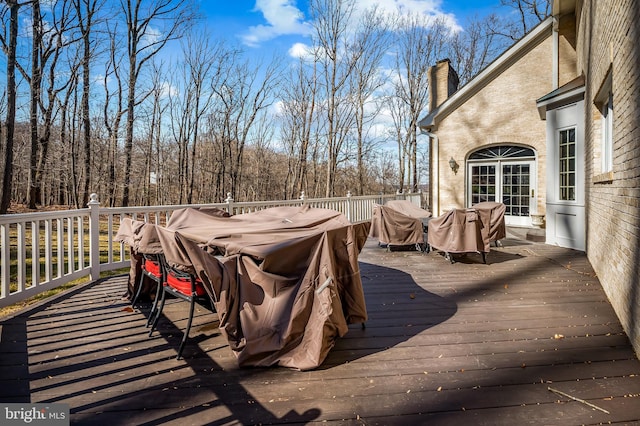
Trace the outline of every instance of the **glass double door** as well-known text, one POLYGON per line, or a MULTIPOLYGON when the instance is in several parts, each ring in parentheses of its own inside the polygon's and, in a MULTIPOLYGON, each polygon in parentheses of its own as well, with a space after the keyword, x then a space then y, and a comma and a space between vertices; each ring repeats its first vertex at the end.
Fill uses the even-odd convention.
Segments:
POLYGON ((535 205, 535 192, 534 161, 498 161, 496 162, 476 162, 468 164, 468 199, 470 206, 485 201, 495 201, 506 204, 505 220, 508 225, 516 225, 527 226, 531 225, 530 216, 534 211, 535 205))

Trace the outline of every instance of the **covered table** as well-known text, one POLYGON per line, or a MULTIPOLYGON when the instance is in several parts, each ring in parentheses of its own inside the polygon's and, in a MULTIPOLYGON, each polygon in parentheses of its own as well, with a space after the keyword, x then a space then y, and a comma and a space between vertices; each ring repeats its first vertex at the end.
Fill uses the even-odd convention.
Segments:
POLYGON ((370 232, 370 237, 378 239, 380 244, 391 246, 389 245, 403 246, 416 244, 422 246, 426 241, 425 235, 427 229, 427 225, 432 215, 430 212, 419 207, 410 201, 406 200, 392 200, 383 205, 377 205, 374 207, 371 227, 370 232))
POLYGON ((165 227, 148 224, 142 227, 137 245, 138 250, 152 250, 159 246, 168 264, 196 275, 202 280, 219 317, 221 330, 226 337, 241 366, 262 366, 279 365, 302 369, 313 369, 321 364, 337 338, 346 334, 348 324, 366 322, 367 314, 357 258, 366 240, 370 223, 351 224, 341 213, 332 210, 303 207, 277 207, 256 212, 228 217, 217 217, 191 209, 176 211, 165 227))

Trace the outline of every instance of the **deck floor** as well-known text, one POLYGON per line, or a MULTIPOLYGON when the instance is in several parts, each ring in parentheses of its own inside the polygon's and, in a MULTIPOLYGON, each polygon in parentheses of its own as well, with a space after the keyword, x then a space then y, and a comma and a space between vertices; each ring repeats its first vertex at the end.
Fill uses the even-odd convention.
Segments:
POLYGON ((302 372, 284 368, 238 368, 232 353, 217 330, 216 315, 200 309, 182 360, 174 359, 187 312, 185 302, 169 302, 157 333, 148 338, 146 324, 147 305, 133 311, 122 297, 126 284, 123 276, 102 280, 72 291, 62 297, 0 322, 0 402, 63 403, 71 406, 71 424, 144 425, 163 424, 230 425, 234 424, 447 425, 522 425, 640 424, 640 365, 584 253, 507 238, 502 248, 493 248, 484 265, 479 255, 470 254, 451 264, 440 254, 401 250, 386 251, 370 239, 359 257, 369 316, 365 330, 355 324, 333 349, 320 369, 302 372))

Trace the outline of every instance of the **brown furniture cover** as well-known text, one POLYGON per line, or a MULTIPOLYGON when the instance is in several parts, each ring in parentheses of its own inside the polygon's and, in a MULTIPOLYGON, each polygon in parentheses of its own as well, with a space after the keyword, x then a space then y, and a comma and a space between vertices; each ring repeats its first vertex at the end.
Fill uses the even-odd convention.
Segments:
POLYGON ((397 245, 425 244, 424 232, 427 224, 432 213, 419 207, 410 201, 406 200, 391 200, 383 205, 377 205, 374 207, 370 233, 370 237, 379 239, 380 244, 397 245))
MULTIPOLYGON (((305 207, 280 207, 229 217, 217 217, 192 209, 186 209, 174 212, 166 227, 147 224, 138 228, 140 237, 133 237, 136 249, 142 252, 161 250, 169 264, 197 275, 203 282, 219 316, 221 330, 226 337, 241 366, 262 366, 279 365, 305 370, 320 366, 337 338, 346 334, 348 324, 366 322, 367 315, 357 257, 366 241, 370 223, 351 224, 341 213, 331 210, 305 207)), ((124 229, 136 227, 123 223, 124 229)))
POLYGON ((502 239, 506 238, 506 230, 505 217, 506 206, 504 203, 492 202, 482 202, 472 206, 473 209, 477 210, 483 225, 481 230, 485 241, 496 242, 502 239))
MULTIPOLYGON (((149 234, 144 234, 144 229, 147 224, 144 221, 134 220, 130 218, 124 218, 121 222, 117 233, 113 240, 122 242, 130 247, 130 272, 128 280, 127 291, 124 297, 132 299, 137 290, 137 286, 141 285, 141 277, 143 286, 140 296, 142 300, 146 300, 154 298, 156 294, 156 282, 142 275, 141 266, 143 261, 142 254, 156 254, 163 253, 158 241, 150 242, 144 239, 149 238, 149 234)), ((203 218, 211 216, 216 217, 229 217, 230 215, 226 211, 213 207, 201 207, 184 209, 192 212, 203 218)), ((179 210, 176 214, 172 215, 169 222, 175 217, 177 223, 176 226, 180 226, 181 217, 185 217, 183 210, 179 210)), ((189 220, 189 216, 186 216, 186 220, 189 220)))
POLYGON ((466 253, 471 252, 486 253, 490 250, 488 237, 485 241, 482 232, 483 224, 479 215, 475 209, 452 209, 444 214, 429 221, 428 228, 428 243, 431 248, 441 250, 447 253, 466 253))

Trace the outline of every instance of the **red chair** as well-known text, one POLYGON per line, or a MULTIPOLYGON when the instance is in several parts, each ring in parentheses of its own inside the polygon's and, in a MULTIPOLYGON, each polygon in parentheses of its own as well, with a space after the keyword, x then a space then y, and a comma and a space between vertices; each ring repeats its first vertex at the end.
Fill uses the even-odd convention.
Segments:
POLYGON ((158 297, 160 294, 160 288, 163 281, 163 273, 164 273, 162 264, 159 254, 147 254, 141 253, 142 257, 141 272, 139 284, 130 306, 134 306, 139 299, 142 292, 145 277, 147 277, 157 284, 156 296, 152 310, 150 313, 150 317, 151 317, 155 309, 158 297))
POLYGON ((189 314, 186 328, 180 345, 178 351, 176 359, 180 359, 183 350, 191 328, 196 300, 209 304, 210 302, 204 287, 202 281, 193 275, 176 269, 171 267, 164 262, 165 275, 165 279, 162 286, 162 293, 159 305, 152 324, 149 336, 151 336, 157 325, 160 316, 164 307, 167 294, 189 302, 190 306, 189 314))

